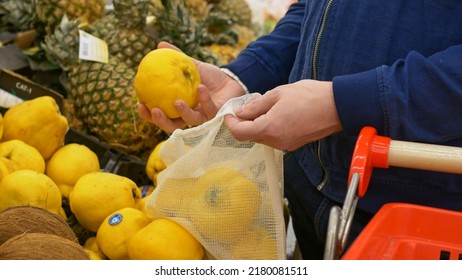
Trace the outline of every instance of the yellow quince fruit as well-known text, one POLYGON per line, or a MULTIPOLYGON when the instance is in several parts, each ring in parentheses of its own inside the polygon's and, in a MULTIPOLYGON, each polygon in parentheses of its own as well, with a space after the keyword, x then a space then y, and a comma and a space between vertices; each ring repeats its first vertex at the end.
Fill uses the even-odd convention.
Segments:
POLYGON ((141 193, 135 182, 128 178, 120 175, 107 172, 100 171, 88 173, 80 177, 76 183, 69 197, 69 203, 71 211, 75 216, 78 222, 85 228, 93 232, 97 232, 98 228, 107 216, 113 212, 126 207, 130 207, 135 208, 138 200, 141 198, 141 193))
POLYGON ((158 173, 165 169, 167 167, 166 166, 162 159, 160 158, 159 153, 160 149, 165 142, 165 140, 160 142, 154 147, 154 148, 150 154, 146 163, 146 171, 148 178, 149 178, 156 184, 157 177, 158 173))
POLYGON ((36 171, 40 173, 44 173, 45 169, 45 160, 37 149, 21 140, 15 139, 11 140, 8 140, 0 143, 0 165, 6 165, 10 171, 10 173, 14 171, 19 170, 27 169, 36 171))
POLYGON ((154 220, 144 227, 136 232, 128 243, 128 252, 130 259, 135 260, 200 260, 204 258, 205 252, 203 247, 199 241, 189 232, 183 227, 174 221, 164 218, 160 218, 154 220))
POLYGON ((200 74, 193 60, 181 51, 165 48, 156 49, 148 53, 141 61, 138 67, 136 75, 134 79, 134 87, 139 100, 143 103, 150 109, 156 107, 162 109, 168 117, 172 119, 180 117, 179 113, 174 106, 175 101, 181 99, 192 108, 198 105, 198 98, 197 89, 200 83, 200 74))
POLYGON ((6 175, 0 182, 0 211, 4 210, 10 207, 15 206, 28 205, 40 207, 62 216, 62 202, 61 195, 57 186, 49 177, 42 173, 31 170, 18 170, 6 175))
POLYGON ((139 188, 141 192, 141 200, 140 198, 137 202, 136 208, 140 210, 145 213, 147 213, 145 208, 147 199, 149 198, 150 194, 154 191, 155 187, 156 186, 150 185, 146 185, 144 186, 140 186, 139 188))
POLYGON ((88 173, 101 171, 98 156, 91 149, 84 145, 76 143, 69 143, 58 149, 47 162, 46 167, 45 174, 49 176, 58 186, 64 198, 68 198, 75 184, 80 177, 88 173))
POLYGON ((0 141, 2 140, 3 136, 3 131, 4 125, 3 116, 0 112, 0 141))
POLYGON ((258 186, 251 180, 238 171, 227 168, 216 168, 208 171, 198 178, 196 185, 191 188, 195 190, 195 194, 189 206, 191 214, 191 221, 194 226, 204 238, 226 244, 234 242, 237 237, 243 236, 248 229, 254 226, 261 204, 261 195, 258 186))
POLYGON ((36 148, 42 155, 45 160, 48 160, 56 150, 64 144, 65 135, 68 129, 68 123, 67 118, 60 113, 59 107, 54 99, 49 96, 41 96, 15 105, 7 110, 3 117, 3 122, 4 126, 3 133, 3 140, 19 139, 36 148))
POLYGON ((143 212, 137 209, 127 207, 114 212, 107 216, 103 223, 99 227, 96 237, 98 246, 101 250, 103 254, 112 260, 124 260, 129 259, 128 250, 128 244, 130 240, 136 232, 143 228, 151 222, 151 219, 143 212))

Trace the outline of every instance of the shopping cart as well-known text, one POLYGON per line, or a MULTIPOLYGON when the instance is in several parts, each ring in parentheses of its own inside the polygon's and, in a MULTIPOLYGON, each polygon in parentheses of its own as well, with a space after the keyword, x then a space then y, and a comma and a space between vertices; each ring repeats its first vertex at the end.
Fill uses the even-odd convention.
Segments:
POLYGON ((350 168, 348 189, 343 207, 335 206, 331 209, 328 226, 324 259, 419 259, 462 259, 462 212, 453 211, 405 203, 388 203, 379 210, 347 250, 344 250, 358 200, 365 195, 373 168, 386 168, 390 166, 410 168, 451 173, 462 174, 462 148, 400 141, 377 135, 377 131, 370 127, 364 127, 361 132, 356 144, 350 168))

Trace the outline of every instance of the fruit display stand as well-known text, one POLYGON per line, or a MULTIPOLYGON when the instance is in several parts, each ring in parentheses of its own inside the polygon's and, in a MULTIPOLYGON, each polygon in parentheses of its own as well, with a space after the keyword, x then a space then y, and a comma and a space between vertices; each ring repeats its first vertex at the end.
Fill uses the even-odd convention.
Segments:
MULTIPOLYGON (((66 134, 65 143, 76 143, 85 145, 95 152, 99 158, 101 167, 106 171, 128 177, 140 185, 150 184, 151 182, 146 174, 145 167, 146 164, 144 160, 135 157, 110 146, 93 136, 86 134, 71 127, 66 134)), ((63 110, 64 98, 60 93, 47 88, 28 79, 28 78, 8 69, 2 69, 0 72, 0 89, 2 93, 0 100, 11 104, 15 102, 21 102, 21 100, 29 100, 41 96, 52 96, 62 111, 63 110), (8 101, 12 99, 17 99, 17 101, 8 101)), ((6 103, 0 103, 0 110, 3 114, 10 106, 1 106, 6 103)))
POLYGON ((0 96, 0 106, 2 109, 4 111, 12 105, 17 103, 21 100, 29 100, 41 96, 49 96, 53 97, 62 111, 63 109, 64 99, 63 95, 44 86, 39 84, 16 72, 8 69, 0 69, 0 90, 2 90, 0 96))
POLYGON ((373 168, 387 168, 391 166, 457 174, 462 174, 462 148, 420 143, 393 140, 387 137, 379 136, 374 128, 366 127, 360 133, 355 148, 350 168, 349 185, 343 208, 334 205, 330 213, 324 259, 358 259, 382 259, 417 260, 462 259, 462 212, 406 203, 391 202, 382 206, 346 251, 344 251, 358 200, 366 194, 373 168))
POLYGON ((82 144, 88 147, 97 154, 101 167, 105 171, 117 174, 131 179, 140 186, 152 184, 151 180, 146 173, 146 162, 143 160, 130 155, 110 146, 106 143, 99 140, 95 137, 84 133, 72 128, 66 133, 65 143, 75 143, 82 144))

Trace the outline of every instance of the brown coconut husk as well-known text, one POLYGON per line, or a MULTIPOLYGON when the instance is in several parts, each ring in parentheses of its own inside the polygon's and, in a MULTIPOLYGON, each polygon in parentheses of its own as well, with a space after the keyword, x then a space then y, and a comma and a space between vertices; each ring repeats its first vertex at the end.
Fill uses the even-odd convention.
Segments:
POLYGON ((45 233, 54 234, 75 242, 77 242, 77 238, 75 233, 65 220, 58 215, 47 210, 46 209, 34 206, 14 206, 6 209, 0 212, 0 245, 14 236, 26 233, 45 233))
POLYGON ((0 247, 0 260, 90 260, 89 256, 81 245, 75 242, 57 235, 46 233, 24 233, 26 234, 17 235, 4 242, 0 247))

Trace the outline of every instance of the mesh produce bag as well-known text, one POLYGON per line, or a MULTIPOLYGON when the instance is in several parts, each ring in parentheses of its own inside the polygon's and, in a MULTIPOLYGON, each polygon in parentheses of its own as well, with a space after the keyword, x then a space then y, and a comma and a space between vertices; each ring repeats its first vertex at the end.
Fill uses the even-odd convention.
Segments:
POLYGON ((176 130, 162 146, 159 153, 167 168, 158 175, 156 188, 147 201, 146 210, 155 218, 166 217, 180 224, 198 239, 206 250, 208 259, 286 259, 285 240, 285 226, 283 212, 282 151, 276 150, 264 145, 248 141, 239 141, 234 138, 224 123, 224 115, 233 113, 233 108, 241 105, 260 94, 255 93, 229 100, 218 113, 215 118, 199 126, 183 130, 176 130))

